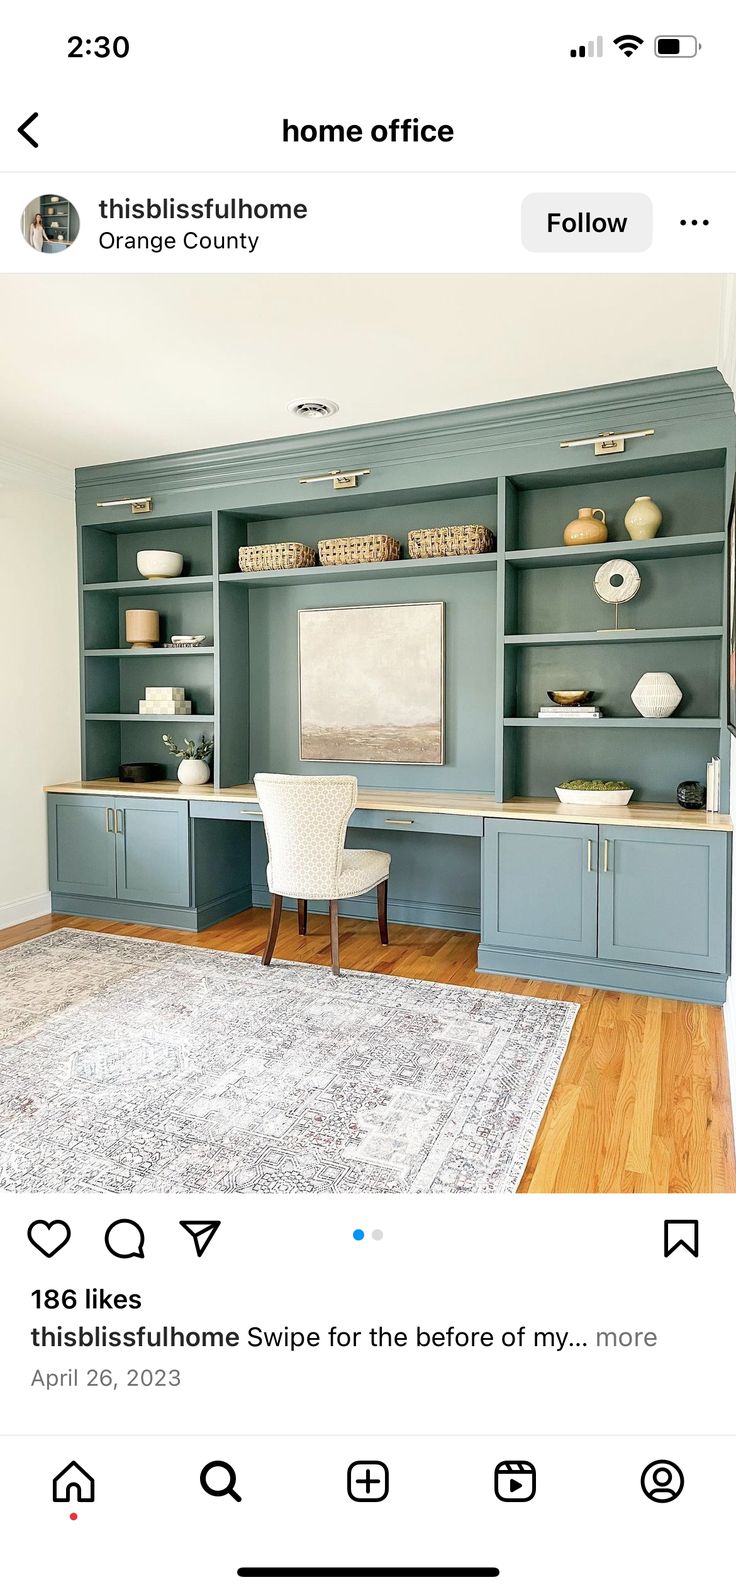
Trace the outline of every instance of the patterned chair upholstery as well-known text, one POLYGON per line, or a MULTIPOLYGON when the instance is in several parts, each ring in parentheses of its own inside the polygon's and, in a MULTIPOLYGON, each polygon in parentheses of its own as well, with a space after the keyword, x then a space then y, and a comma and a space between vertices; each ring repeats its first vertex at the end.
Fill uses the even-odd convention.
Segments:
POLYGON ((327 900, 329 904, 333 972, 339 973, 337 916, 338 902, 377 889, 381 943, 388 943, 386 920, 387 882, 391 858, 387 852, 345 849, 347 822, 357 803, 358 785, 354 776, 304 776, 257 774, 254 781, 263 816, 269 856, 267 879, 272 898, 271 927, 262 961, 269 966, 275 947, 284 895, 298 900, 300 934, 306 934, 308 900, 327 900))

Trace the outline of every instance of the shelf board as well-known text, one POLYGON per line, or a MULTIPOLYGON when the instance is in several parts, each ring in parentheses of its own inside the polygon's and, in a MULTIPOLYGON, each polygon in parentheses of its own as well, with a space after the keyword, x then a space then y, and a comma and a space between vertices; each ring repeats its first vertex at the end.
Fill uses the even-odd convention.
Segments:
POLYGON ((624 541, 620 539, 601 543, 569 547, 562 545, 534 549, 508 550, 505 555, 507 563, 522 568, 543 568, 560 564, 600 564, 616 556, 640 561, 652 559, 688 556, 722 551, 725 543, 725 531, 657 538, 647 541, 624 541))
POLYGON ((152 647, 145 649, 135 649, 128 646, 119 648, 107 648, 85 649, 84 654, 85 658, 108 657, 125 657, 142 658, 154 656, 162 656, 170 657, 180 655, 214 655, 214 646, 183 647, 152 647))
POLYGON ((703 718, 682 716, 665 718, 613 717, 594 719, 581 716, 580 719, 568 718, 541 719, 533 717, 504 718, 504 726, 511 728, 571 728, 666 729, 720 730, 721 724, 719 718, 703 718))
POLYGON ((132 593, 148 591, 161 592, 167 589, 190 591, 205 591, 213 588, 213 576, 181 576, 167 579, 147 580, 139 578, 128 581, 118 581, 99 583, 85 583, 82 588, 85 593, 94 592, 123 593, 132 593))
POLYGON ((478 572, 495 568, 497 564, 497 553, 417 559, 402 559, 374 564, 354 564, 334 566, 321 566, 292 570, 272 570, 253 572, 239 572, 220 574, 219 581, 252 587, 291 584, 331 583, 337 581, 400 577, 414 575, 478 572))
POLYGON ((698 639, 720 639, 723 635, 723 629, 720 625, 699 627, 631 629, 592 631, 510 635, 505 638, 505 646, 516 646, 565 645, 579 643, 614 643, 687 640, 698 639))
POLYGON ((192 723, 214 723, 214 713, 210 714, 173 715, 167 714, 113 713, 84 713, 85 720, 92 722, 171 722, 185 726, 192 723))

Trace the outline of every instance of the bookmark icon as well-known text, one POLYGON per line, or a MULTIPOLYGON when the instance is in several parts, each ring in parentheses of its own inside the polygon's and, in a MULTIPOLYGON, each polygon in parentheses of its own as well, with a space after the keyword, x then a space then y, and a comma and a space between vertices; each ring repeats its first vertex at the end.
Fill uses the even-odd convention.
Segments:
POLYGON ((695 1219, 670 1219, 664 1221, 664 1257, 668 1258, 679 1249, 687 1251, 692 1257, 697 1259, 699 1254, 699 1221, 695 1219))
POLYGON ((179 1225, 189 1234, 194 1243, 197 1257, 201 1259, 222 1223, 218 1220, 212 1221, 180 1221, 179 1225))

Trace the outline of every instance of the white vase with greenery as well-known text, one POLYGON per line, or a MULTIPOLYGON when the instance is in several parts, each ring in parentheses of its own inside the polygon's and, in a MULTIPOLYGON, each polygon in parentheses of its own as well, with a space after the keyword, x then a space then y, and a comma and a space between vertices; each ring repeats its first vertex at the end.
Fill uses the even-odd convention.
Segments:
POLYGON ((209 761, 214 745, 213 738, 201 735, 197 743, 190 739, 185 739, 181 748, 176 745, 170 736, 164 734, 162 738, 165 745, 170 754, 179 757, 178 778, 181 783, 187 785, 202 785, 209 782, 211 775, 209 761))

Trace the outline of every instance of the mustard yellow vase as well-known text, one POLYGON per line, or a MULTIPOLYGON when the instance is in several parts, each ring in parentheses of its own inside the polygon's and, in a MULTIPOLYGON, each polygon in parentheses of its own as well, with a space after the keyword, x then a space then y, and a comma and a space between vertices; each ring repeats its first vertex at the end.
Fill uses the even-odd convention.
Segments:
POLYGON ((566 526, 563 533, 563 543, 567 546, 601 543, 607 541, 608 537, 605 511, 599 508, 581 507, 578 511, 578 517, 566 526))

